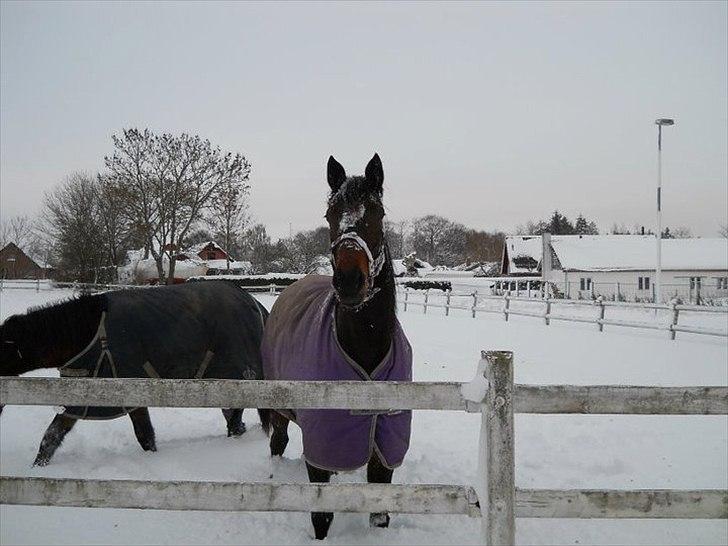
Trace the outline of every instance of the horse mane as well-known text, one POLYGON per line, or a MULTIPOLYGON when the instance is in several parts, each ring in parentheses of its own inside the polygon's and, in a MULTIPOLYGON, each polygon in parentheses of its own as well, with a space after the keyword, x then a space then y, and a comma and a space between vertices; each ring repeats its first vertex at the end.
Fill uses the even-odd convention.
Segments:
POLYGON ((30 308, 26 313, 16 315, 22 334, 22 340, 17 340, 27 347, 29 343, 37 347, 64 346, 71 346, 82 350, 90 341, 98 328, 101 314, 106 308, 106 296, 102 294, 81 294, 60 302, 55 302, 30 308))

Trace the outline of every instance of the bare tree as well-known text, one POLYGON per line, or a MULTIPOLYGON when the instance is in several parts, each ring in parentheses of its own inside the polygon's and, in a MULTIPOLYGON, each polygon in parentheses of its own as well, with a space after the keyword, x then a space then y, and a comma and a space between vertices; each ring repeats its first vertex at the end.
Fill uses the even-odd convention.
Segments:
POLYGON ((384 235, 388 245, 392 258, 403 258, 405 254, 405 237, 407 226, 407 221, 404 220, 396 222, 385 220, 384 225, 384 235))
POLYGON ((464 226, 452 222, 446 218, 435 215, 428 215, 413 220, 410 241, 412 246, 419 256, 424 256, 427 261, 433 264, 443 264, 451 266, 461 262, 465 259, 466 230, 464 226))
POLYGON ((111 177, 124 192, 135 217, 135 223, 143 230, 148 248, 155 260, 160 280, 173 281, 175 271, 176 255, 189 232, 202 220, 204 211, 224 188, 231 186, 244 186, 249 176, 250 164, 242 154, 225 153, 200 136, 163 134, 158 136, 148 130, 129 129, 123 131, 122 135, 112 137, 116 153, 104 159, 111 177), (169 264, 166 276, 164 269, 165 261, 169 264))
POLYGON ((35 237, 33 221, 26 215, 12 216, 8 219, 4 218, 0 224, 0 248, 5 247, 8 243, 12 242, 21 249, 27 251, 33 245, 35 237))
POLYGON ((104 245, 103 230, 95 177, 82 173, 74 173, 55 189, 44 196, 43 232, 55 241, 56 258, 60 275, 73 280, 97 282, 99 274, 114 266, 109 262, 107 250, 104 245))
POLYGON ((247 222, 247 195, 250 187, 246 184, 228 181, 221 185, 219 192, 212 195, 206 220, 214 235, 222 239, 226 253, 226 270, 230 270, 230 255, 232 251, 238 249, 237 241, 247 222))

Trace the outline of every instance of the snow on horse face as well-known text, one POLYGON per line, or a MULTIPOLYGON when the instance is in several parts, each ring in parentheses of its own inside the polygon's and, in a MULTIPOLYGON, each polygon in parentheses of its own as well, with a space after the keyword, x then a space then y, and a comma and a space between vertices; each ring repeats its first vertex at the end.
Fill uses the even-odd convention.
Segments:
POLYGON ((355 307, 367 301, 374 293, 374 280, 381 269, 385 259, 383 222, 384 208, 382 204, 383 170, 380 158, 376 153, 366 167, 364 176, 347 177, 344 168, 331 156, 328 161, 327 178, 331 190, 326 217, 330 230, 332 260, 334 272, 333 284, 340 302, 344 305, 355 307))

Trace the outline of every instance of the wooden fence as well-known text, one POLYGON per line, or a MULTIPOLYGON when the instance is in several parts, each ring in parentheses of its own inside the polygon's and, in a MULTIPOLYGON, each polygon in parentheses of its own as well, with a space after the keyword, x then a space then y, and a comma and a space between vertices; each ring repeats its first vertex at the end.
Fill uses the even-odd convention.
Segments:
POLYGON ((704 306, 680 304, 674 300, 667 304, 640 303, 609 301, 599 297, 594 300, 574 300, 555 298, 536 298, 512 296, 508 291, 502 296, 480 294, 476 291, 469 293, 458 293, 447 290, 444 294, 445 303, 432 302, 431 293, 441 293, 441 291, 419 291, 406 288, 399 291, 398 302, 406 312, 411 306, 422 307, 424 315, 429 308, 444 309, 445 316, 449 316, 452 309, 467 310, 474 319, 477 313, 488 313, 501 315, 507 322, 511 316, 522 316, 542 319, 546 325, 550 325, 551 321, 562 321, 594 324, 601 333, 605 325, 667 331, 670 338, 674 340, 678 332, 724 337, 728 338, 728 331, 702 327, 682 325, 678 324, 681 311, 688 312, 710 313, 728 316, 728 306, 704 306), (626 308, 657 311, 665 310, 670 312, 670 323, 629 321, 606 317, 607 308, 626 308), (593 317, 580 317, 554 313, 553 308, 560 305, 591 308, 595 311, 593 317), (491 300, 502 301, 502 307, 498 309, 484 307, 477 304, 491 300), (511 302, 518 302, 526 306, 533 306, 534 310, 511 309, 511 302), (422 301, 415 301, 411 295, 423 293, 422 301), (452 301, 459 298, 459 302, 452 301))
POLYGON ((515 544, 515 517, 550 518, 728 518, 728 490, 586 490, 516 489, 515 481, 513 412, 545 414, 564 413, 597 414, 728 415, 728 387, 549 386, 513 385, 513 357, 511 352, 483 352, 486 393, 482 400, 466 400, 461 383, 236 381, 228 380, 25 378, 0 377, 0 404, 37 405, 86 405, 168 407, 271 407, 387 410, 408 409, 454 410, 482 413, 481 476, 480 498, 470 486, 434 484, 292 484, 61 479, 0 476, 0 503, 9 504, 178 510, 393 512, 398 513, 483 515, 483 544, 515 544))

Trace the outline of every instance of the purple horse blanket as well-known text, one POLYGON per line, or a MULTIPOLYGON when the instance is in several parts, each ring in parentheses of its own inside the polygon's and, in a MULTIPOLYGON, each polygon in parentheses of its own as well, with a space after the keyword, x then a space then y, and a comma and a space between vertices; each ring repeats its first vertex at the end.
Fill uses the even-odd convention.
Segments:
MULTIPOLYGON (((398 320, 389 352, 370 376, 342 349, 337 338, 334 315, 336 299, 330 276, 309 275, 288 287, 277 300, 265 327, 262 349, 264 378, 275 380, 315 380, 412 381, 412 351, 398 320)), ((318 468, 335 471, 353 470, 367 464, 375 449, 384 465, 393 469, 400 465, 409 447, 411 411, 386 412, 382 413, 352 410, 320 410, 298 409, 292 417, 302 430, 304 456, 307 462, 318 468)))

